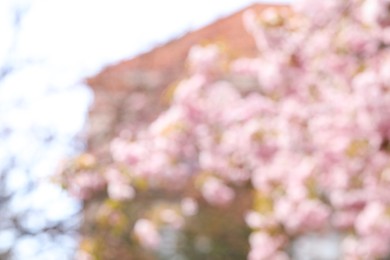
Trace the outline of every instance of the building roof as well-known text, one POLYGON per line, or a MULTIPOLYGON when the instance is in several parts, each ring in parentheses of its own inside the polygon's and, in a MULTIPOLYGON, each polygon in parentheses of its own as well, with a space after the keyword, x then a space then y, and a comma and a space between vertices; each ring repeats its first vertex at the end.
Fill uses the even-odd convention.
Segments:
POLYGON ((180 77, 185 72, 185 62, 189 49, 196 44, 202 44, 214 42, 222 43, 230 50, 232 55, 248 56, 252 56, 256 54, 256 49, 254 39, 245 31, 242 20, 242 16, 245 11, 251 9, 257 12, 270 7, 285 8, 286 6, 282 5, 258 4, 254 4, 233 14, 218 20, 200 29, 188 33, 176 39, 172 40, 145 53, 139 55, 133 58, 105 68, 98 74, 88 79, 87 82, 93 89, 105 88, 106 89, 126 89, 131 88, 134 83, 137 83, 142 73, 149 77, 151 72, 154 78, 158 78, 163 83, 168 83, 180 77))

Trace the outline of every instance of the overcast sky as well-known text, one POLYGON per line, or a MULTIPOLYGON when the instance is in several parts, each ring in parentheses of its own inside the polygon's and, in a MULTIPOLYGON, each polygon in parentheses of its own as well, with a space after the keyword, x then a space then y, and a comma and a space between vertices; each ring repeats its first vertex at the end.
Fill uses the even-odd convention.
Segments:
POLYGON ((6 21, 0 21, 0 29, 3 33, 0 45, 0 60, 6 49, 13 32, 7 24, 10 9, 15 3, 32 2, 31 8, 24 20, 17 52, 18 57, 40 60, 44 60, 55 66, 72 66, 74 70, 80 70, 85 73, 99 68, 103 64, 134 55, 141 51, 149 49, 156 44, 161 43, 192 29, 198 28, 220 17, 231 13, 255 2, 254 0, 202 0, 192 1, 166 0, 162 1, 152 0, 133 1, 128 0, 9 0, 2 0, 0 4, 0 18, 6 21))

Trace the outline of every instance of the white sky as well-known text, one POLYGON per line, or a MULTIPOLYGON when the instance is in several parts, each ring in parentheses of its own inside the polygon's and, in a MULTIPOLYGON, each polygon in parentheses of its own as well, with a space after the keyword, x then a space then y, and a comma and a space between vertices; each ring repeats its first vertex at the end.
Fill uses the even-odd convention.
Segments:
MULTIPOLYGON (((195 1, 171 0, 33 0, 0 0, 0 67, 9 59, 20 62, 33 61, 19 69, 0 82, 0 128, 6 126, 13 130, 12 135, 5 140, 0 140, 0 162, 11 153, 17 155, 23 163, 34 166, 30 169, 35 176, 42 177, 50 173, 59 160, 68 149, 64 144, 83 127, 85 118, 92 96, 88 88, 80 83, 86 76, 95 74, 104 66, 135 55, 178 36, 192 29, 195 29, 257 1, 251 0, 199 0, 195 1), (31 129, 51 129, 63 137, 62 143, 42 151, 42 145, 31 136, 31 129), (24 18, 14 51, 9 55, 12 40, 15 35, 12 26, 12 10, 17 6, 24 6, 31 3, 31 7, 24 18), (41 159, 37 160, 37 153, 41 155, 41 159)), ((47 208, 46 214, 54 219, 53 206, 59 202, 48 203, 48 193, 63 200, 61 203, 69 203, 62 193, 44 183, 27 201, 24 197, 23 204, 47 208)), ((15 188, 22 186, 24 175, 17 169, 13 174, 9 185, 15 188)), ((20 248, 20 259, 31 259, 31 243, 21 243, 20 248)), ((53 256, 42 256, 38 259, 53 259, 53 256)), ((5 240, 0 231, 0 243, 5 240)), ((281 0, 267 2, 290 2, 281 0)))
POLYGON ((80 70, 89 72, 99 67, 103 64, 134 55, 140 51, 151 48, 154 44, 164 42, 173 37, 191 29, 199 27, 221 16, 231 13, 256 1, 252 0, 202 0, 192 1, 166 0, 162 1, 154 0, 145 0, 139 1, 125 0, 35 0, 30 12, 23 25, 23 29, 18 50, 18 56, 27 57, 39 60, 43 59, 55 66, 71 66, 75 68, 84 67, 80 70))

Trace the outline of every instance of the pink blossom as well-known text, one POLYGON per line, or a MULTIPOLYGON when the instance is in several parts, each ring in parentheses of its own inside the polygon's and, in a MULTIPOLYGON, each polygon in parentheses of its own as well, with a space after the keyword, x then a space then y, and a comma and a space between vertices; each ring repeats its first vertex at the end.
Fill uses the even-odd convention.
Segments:
POLYGON ((356 259, 381 259, 389 254, 389 250, 388 245, 390 241, 388 240, 378 239, 378 237, 372 236, 367 237, 359 238, 348 236, 343 242, 342 246, 343 250, 344 258, 353 260, 356 259))
POLYGON ((135 195, 135 191, 133 187, 129 185, 122 183, 117 183, 113 182, 115 183, 110 183, 107 188, 107 191, 110 198, 114 200, 128 200, 133 199, 135 195))
POLYGON ((69 190, 72 195, 83 200, 91 198, 95 193, 102 190, 106 184, 105 179, 104 181, 103 177, 96 173, 92 172, 80 172, 75 175, 72 179, 70 183, 69 190))
POLYGON ((201 120, 204 115, 205 110, 201 104, 202 103, 201 94, 204 89, 203 89, 206 84, 206 78, 202 75, 197 74, 188 79, 181 82, 176 88, 174 95, 174 103, 178 104, 183 110, 183 111, 190 121, 197 121, 201 120))
POLYGON ((365 236, 369 236, 374 234, 378 234, 380 236, 384 238, 390 239, 390 219, 387 215, 385 205, 379 202, 372 202, 367 205, 357 218, 355 224, 355 228, 360 235, 365 236))
POLYGON ((187 216, 192 216, 196 214, 197 214, 198 210, 198 205, 196 201, 193 199, 188 197, 183 199, 182 198, 181 205, 181 209, 184 215, 187 216))
POLYGON ((388 12, 389 4, 390 6, 390 1, 386 0, 367 0, 363 2, 361 14, 363 21, 370 25, 377 26, 377 25, 384 26, 388 26, 390 23, 390 16, 388 12))
POLYGON ((256 75, 258 70, 258 69, 261 65, 260 61, 257 59, 246 58, 242 58, 242 59, 235 60, 231 65, 231 70, 235 73, 237 73, 241 75, 256 75))
POLYGON ((150 132, 153 136, 160 136, 158 135, 167 136, 173 134, 182 129, 181 127, 183 123, 183 119, 185 119, 184 111, 183 111, 182 107, 178 106, 173 106, 168 110, 166 111, 151 124, 149 128, 150 132))
POLYGON ((154 223, 149 220, 145 219, 138 219, 134 226, 134 232, 139 241, 142 246, 148 249, 152 249, 154 250, 158 248, 160 244, 161 240, 160 235, 154 223))
POLYGON ((210 45, 206 47, 196 46, 195 46, 190 49, 188 57, 189 62, 191 71, 195 74, 200 73, 202 73, 200 74, 212 72, 217 69, 218 69, 218 63, 220 59, 219 58, 221 54, 217 45, 210 45))
POLYGON ((323 229, 329 221, 330 214, 330 210, 327 206, 322 203, 318 201, 310 200, 304 201, 297 203, 290 202, 284 201, 280 201, 276 206, 275 210, 279 221, 283 222, 287 230, 291 232, 301 232, 306 230, 310 230, 314 231, 323 229))
POLYGON ((233 189, 227 186, 222 182, 216 178, 210 178, 206 180, 206 181, 203 185, 201 191, 204 198, 211 204, 219 206, 225 206, 231 202, 234 198, 235 194, 233 189))
POLYGON ((114 168, 110 168, 106 170, 104 174, 105 178, 108 183, 127 183, 128 181, 128 176, 127 176, 118 170, 119 169, 114 168))
POLYGON ((340 14, 345 6, 343 1, 334 0, 320 1, 314 2, 310 0, 299 0, 294 2, 294 9, 299 12, 310 18, 313 25, 322 26, 332 21, 332 19, 337 19, 340 14))
POLYGON ((265 216, 255 211, 251 211, 245 214, 245 220, 248 226, 253 229, 262 229, 266 230, 267 229, 271 229, 277 227, 279 223, 273 218, 269 216, 265 216))
POLYGON ((372 236, 368 235, 370 236, 366 236, 361 239, 358 251, 361 256, 371 259, 379 259, 388 256, 388 255, 390 251, 389 247, 390 239, 388 238, 384 238, 373 235, 372 236))
POLYGON ((379 71, 380 78, 383 84, 388 88, 390 87, 390 54, 389 52, 384 55, 383 54, 383 59, 382 59, 379 71))
POLYGON ((127 141, 117 138, 118 139, 114 139, 111 143, 111 152, 114 160, 120 162, 126 162, 130 164, 134 164, 142 160, 147 153, 147 148, 143 142, 131 142, 127 141))
POLYGON ((162 221, 174 228, 177 229, 181 228, 184 224, 184 220, 182 216, 175 211, 175 210, 167 208, 168 209, 163 209, 160 213, 160 217, 162 221))
POLYGON ((288 259, 285 253, 280 251, 282 248, 285 241, 284 237, 278 236, 271 236, 264 232, 259 231, 251 234, 249 238, 249 242, 251 247, 251 250, 248 256, 248 260, 256 260, 277 259, 288 259))
POLYGON ((359 212, 360 211, 352 209, 350 210, 345 210, 338 212, 334 213, 332 217, 332 225, 338 229, 341 230, 346 230, 354 227, 357 216, 359 212))
POLYGON ((78 250, 75 255, 75 260, 92 260, 93 258, 93 256, 87 252, 82 250, 78 250))
POLYGON ((287 253, 280 251, 274 252, 273 254, 269 255, 267 250, 263 248, 258 248, 254 249, 251 249, 248 255, 248 260, 266 260, 270 259, 275 260, 288 260, 290 259, 287 253))

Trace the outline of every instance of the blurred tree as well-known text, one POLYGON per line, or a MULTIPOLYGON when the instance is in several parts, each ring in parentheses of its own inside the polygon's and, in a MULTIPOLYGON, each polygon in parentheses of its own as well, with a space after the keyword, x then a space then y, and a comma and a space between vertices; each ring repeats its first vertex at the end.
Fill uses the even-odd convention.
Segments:
MULTIPOLYGON (((29 117, 29 100, 17 94, 13 95, 13 91, 7 84, 21 75, 26 68, 32 68, 42 61, 25 59, 17 53, 17 47, 20 42, 20 33, 25 18, 28 14, 33 1, 5 1, 1 3, 4 13, 4 33, 2 37, 6 50, 2 50, 3 55, 0 60, 0 88, 3 98, 0 108, 0 259, 26 259, 29 255, 35 259, 70 259, 73 252, 73 241, 79 222, 78 214, 79 208, 76 202, 71 203, 66 195, 52 185, 47 173, 53 171, 59 154, 65 151, 68 155, 82 148, 80 141, 71 136, 66 135, 51 126, 36 122, 26 121, 29 117), (61 213, 55 214, 56 208, 49 209, 57 203, 63 203, 61 213)), ((48 90, 47 95, 53 95, 55 90, 48 90)), ((24 86, 26 88, 34 89, 34 86, 24 86)))

